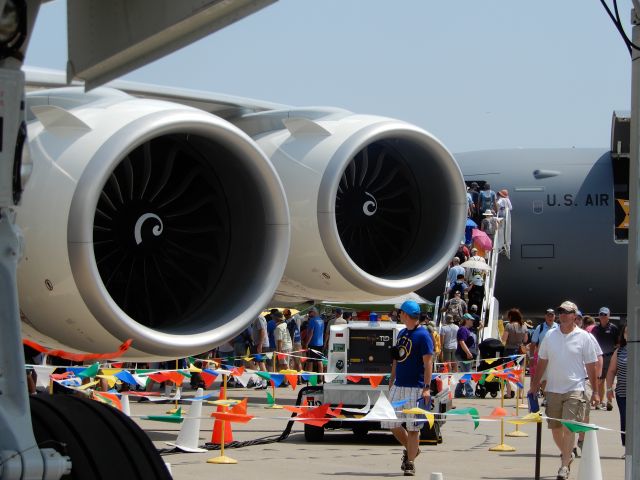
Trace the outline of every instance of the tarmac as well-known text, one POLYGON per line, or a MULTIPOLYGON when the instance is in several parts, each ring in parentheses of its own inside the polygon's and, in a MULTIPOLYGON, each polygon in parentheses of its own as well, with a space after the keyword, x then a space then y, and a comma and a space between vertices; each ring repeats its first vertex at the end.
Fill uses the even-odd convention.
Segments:
MULTIPOLYGON (((284 441, 225 450, 225 455, 237 460, 237 464, 227 465, 209 464, 207 460, 221 455, 219 449, 201 453, 171 453, 167 444, 176 440, 181 424, 175 424, 136 419, 162 453, 164 461, 169 464, 174 480, 218 478, 245 480, 258 477, 265 479, 283 479, 326 480, 331 478, 348 479, 401 477, 403 473, 400 468, 402 449, 388 431, 374 431, 362 438, 356 438, 350 430, 327 430, 323 443, 307 443, 304 437, 303 425, 296 421, 289 436, 284 441)), ((421 445, 421 454, 416 461, 416 477, 429 480, 433 472, 441 472, 443 480, 504 479, 533 479, 535 470, 536 424, 518 426, 528 437, 504 437, 504 443, 515 448, 514 452, 493 452, 488 449, 500 444, 500 422, 481 422, 476 430, 468 416, 461 416, 456 421, 450 420, 442 428, 443 443, 436 445, 421 445)), ((290 411, 266 408, 266 391, 231 387, 227 397, 235 399, 249 398, 248 414, 258 417, 245 424, 233 423, 233 440, 247 441, 265 437, 278 437, 285 428, 290 411)), ((600 430, 597 434, 603 478, 609 480, 624 479, 624 453, 619 433, 600 430)), ((559 453, 544 422, 542 426, 542 439, 540 479, 555 479, 560 464, 559 453)), ((488 416, 495 407, 500 406, 500 399, 454 399, 455 408, 476 407, 481 416, 488 416)), ((131 415, 162 415, 174 405, 131 401, 131 415)), ((615 405, 613 412, 591 410, 591 423, 613 429, 619 429, 619 415, 615 405)), ((294 391, 290 388, 276 388, 276 404, 294 406, 300 386, 294 391)), ((211 440, 213 419, 202 419, 199 435, 200 447, 211 440)), ((573 462, 570 478, 577 480, 581 457, 573 462)), ((515 400, 504 400, 507 413, 515 416, 515 400)), ((201 416, 208 416, 216 407, 204 403, 201 416)), ((504 433, 515 432, 515 425, 504 421, 504 433)), ((186 401, 182 408, 188 411, 190 405, 186 401)), ((527 414, 526 409, 520 409, 520 416, 527 414)))

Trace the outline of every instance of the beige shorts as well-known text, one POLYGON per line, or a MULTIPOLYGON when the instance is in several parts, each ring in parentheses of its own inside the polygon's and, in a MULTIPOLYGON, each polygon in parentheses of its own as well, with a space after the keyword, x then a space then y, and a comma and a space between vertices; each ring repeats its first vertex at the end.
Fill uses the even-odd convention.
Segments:
MULTIPOLYGON (((546 415, 555 419, 572 420, 580 422, 584 420, 588 403, 585 399, 584 391, 575 390, 563 394, 551 392, 546 392, 547 407, 546 408, 546 415)), ((559 420, 548 419, 548 428, 553 429, 563 427, 559 420)))

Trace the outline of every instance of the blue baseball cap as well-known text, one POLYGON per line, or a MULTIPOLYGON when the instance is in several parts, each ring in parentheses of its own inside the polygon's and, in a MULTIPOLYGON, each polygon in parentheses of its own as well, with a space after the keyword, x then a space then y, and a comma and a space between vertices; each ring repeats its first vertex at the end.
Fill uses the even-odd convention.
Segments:
POLYGON ((377 313, 375 312, 371 312, 369 315, 369 320, 372 321, 376 321, 378 317, 377 313))
POLYGON ((411 300, 406 300, 408 301, 403 302, 400 308, 400 310, 404 312, 411 317, 418 318, 421 312, 420 307, 415 301, 411 300))

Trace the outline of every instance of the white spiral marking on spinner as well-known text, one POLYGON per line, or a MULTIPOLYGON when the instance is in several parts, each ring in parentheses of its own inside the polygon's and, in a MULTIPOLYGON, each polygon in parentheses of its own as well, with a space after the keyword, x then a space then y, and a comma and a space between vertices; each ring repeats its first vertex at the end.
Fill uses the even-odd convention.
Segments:
POLYGON ((141 230, 143 225, 146 220, 151 219, 155 219, 160 224, 152 227, 152 232, 154 236, 158 236, 162 233, 163 229, 163 223, 159 216, 155 214, 151 213, 145 213, 138 219, 135 225, 134 231, 134 235, 137 245, 142 244, 141 230))
POLYGON ((370 216, 374 215, 376 213, 377 209, 377 203, 375 197, 371 194, 365 191, 365 195, 369 196, 372 200, 369 200, 364 203, 362 208, 365 215, 370 216))

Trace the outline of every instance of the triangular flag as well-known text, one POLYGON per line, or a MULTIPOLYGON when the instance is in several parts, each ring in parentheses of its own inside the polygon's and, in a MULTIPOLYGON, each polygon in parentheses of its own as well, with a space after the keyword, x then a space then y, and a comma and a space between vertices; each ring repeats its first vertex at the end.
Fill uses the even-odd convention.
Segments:
POLYGON ((267 398, 267 402, 269 406, 271 406, 275 405, 275 401, 273 396, 272 396, 270 392, 266 391, 267 398))
POLYGON ((208 389, 211 385, 216 379, 217 378, 217 374, 213 374, 208 372, 209 371, 204 371, 200 374, 204 382, 206 388, 208 389))
POLYGON ((88 367, 77 373, 77 377, 78 376, 82 378, 88 378, 95 377, 98 373, 99 367, 99 363, 97 362, 92 365, 88 367))
POLYGON ((350 381, 354 383, 358 383, 361 381, 362 377, 363 376, 351 375, 346 377, 348 381, 350 381))
POLYGON ((299 419, 294 417, 294 421, 297 421, 314 426, 321 427, 328 423, 330 419, 325 418, 329 409, 330 405, 328 404, 324 404, 303 413, 303 417, 299 419))
POLYGON ((363 419, 368 421, 371 420, 379 420, 398 419, 394 408, 389 401, 384 391, 380 391, 378 399, 371 410, 367 413, 363 419))
POLYGON ((140 419, 158 421, 170 423, 183 423, 182 411, 180 406, 175 413, 168 415, 154 415, 144 416, 140 419))
POLYGON ((197 367, 192 363, 190 363, 189 366, 189 372, 192 373, 201 373, 202 371, 203 370, 197 367))
POLYGON ((472 418, 474 422, 474 430, 479 426, 479 414, 477 409, 473 407, 468 408, 451 410, 446 413, 449 415, 460 415, 469 414, 472 418))
POLYGON ((560 423, 566 427, 570 431, 573 433, 587 432, 590 431, 599 430, 599 426, 592 424, 578 424, 570 422, 560 421, 560 423))
POLYGON ((344 403, 342 402, 340 402, 338 406, 333 410, 329 409, 327 413, 332 416, 337 417, 338 417, 342 414, 341 413, 344 403))
POLYGON ((120 372, 115 374, 114 376, 123 382, 137 387, 138 383, 134 377, 129 371, 125 370, 121 370, 120 372))
POLYGON ((273 373, 269 375, 272 377, 270 379, 274 387, 276 388, 280 386, 284 380, 285 375, 273 373))
POLYGON ((243 414, 237 414, 229 412, 212 412, 210 415, 218 420, 241 423, 246 423, 255 417, 249 415, 243 414))
POLYGON ((243 414, 243 415, 247 413, 247 405, 248 399, 246 396, 243 400, 231 408, 230 412, 236 414, 243 414))
POLYGON ((317 386, 318 382, 318 376, 314 374, 310 374, 308 378, 309 384, 311 386, 317 386))
POLYGON ((105 392, 96 392, 94 391, 91 398, 98 401, 109 405, 118 409, 122 412, 122 405, 120 400, 116 394, 109 393, 105 392))
POLYGON ((367 377, 370 383, 370 384, 374 389, 378 387, 382 380, 383 380, 384 376, 378 375, 369 375, 365 377, 367 377))
POLYGON ((290 374, 286 374, 285 376, 291 387, 294 391, 296 389, 298 380, 298 375, 290 374))
POLYGON ((254 373, 260 377, 266 380, 270 380, 271 379, 271 375, 269 372, 261 371, 257 371, 254 373))

